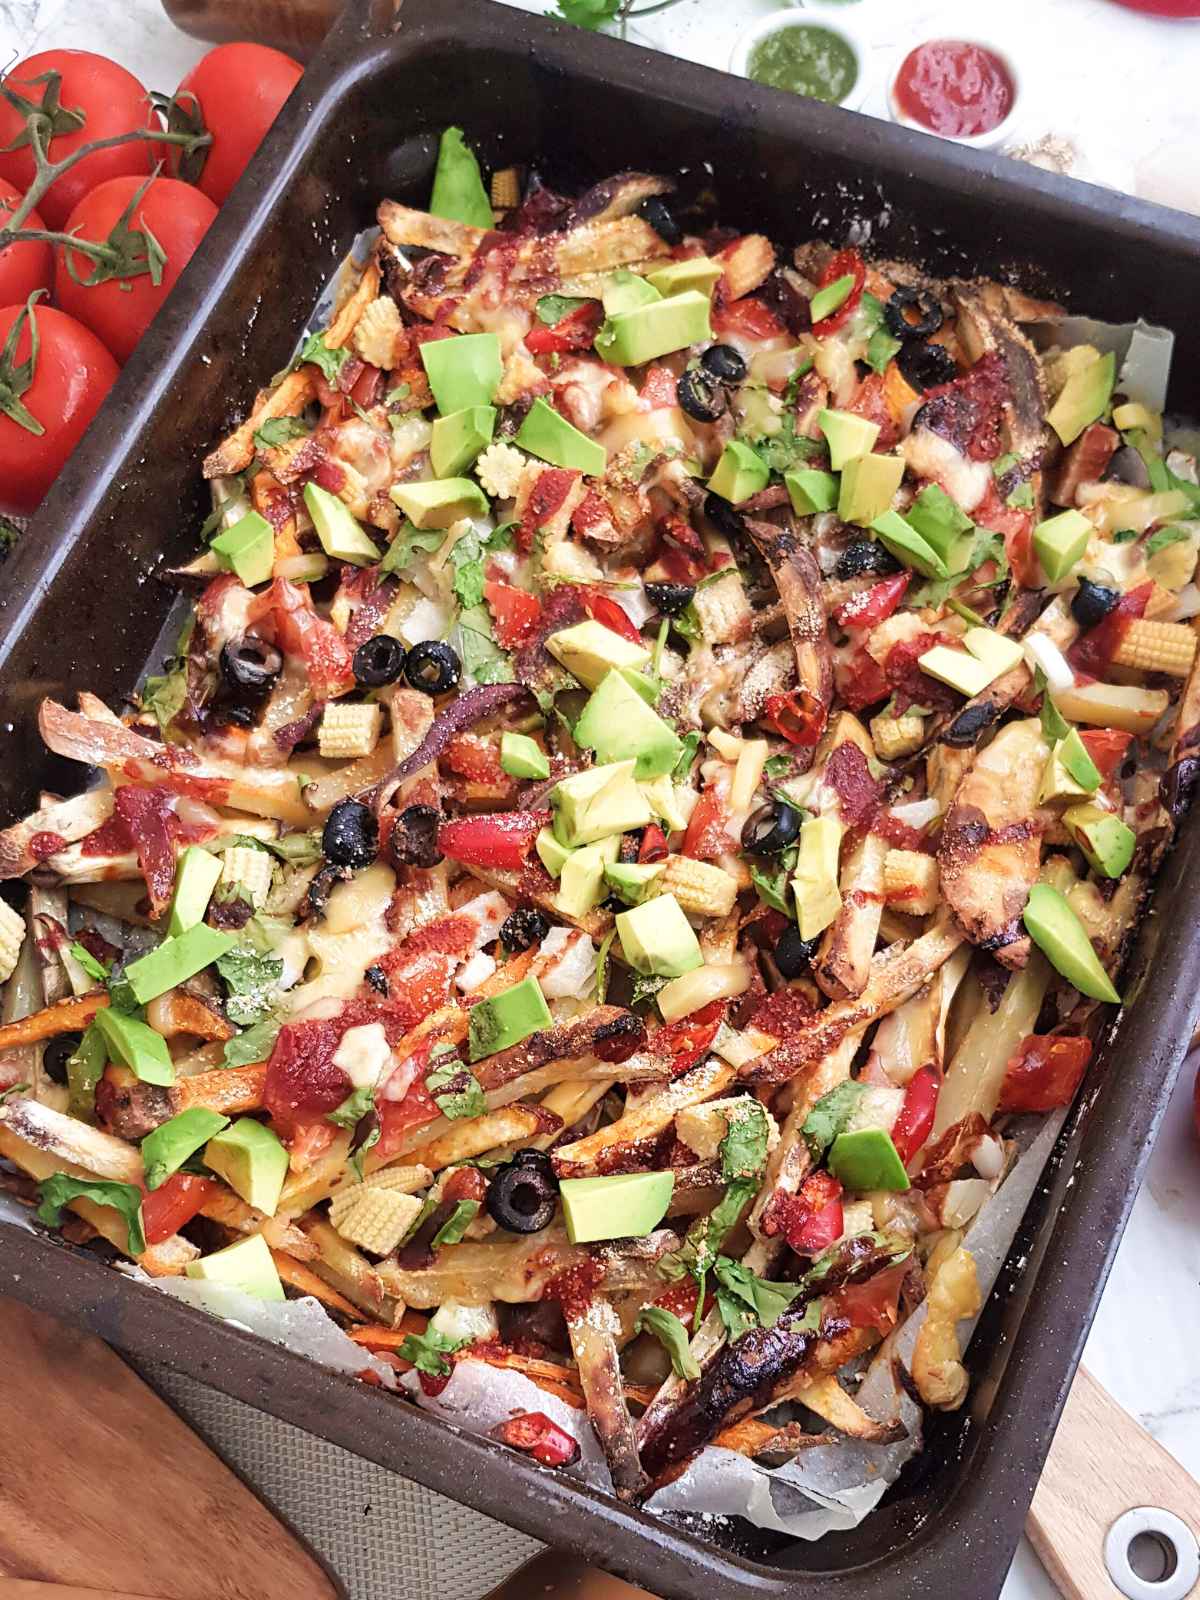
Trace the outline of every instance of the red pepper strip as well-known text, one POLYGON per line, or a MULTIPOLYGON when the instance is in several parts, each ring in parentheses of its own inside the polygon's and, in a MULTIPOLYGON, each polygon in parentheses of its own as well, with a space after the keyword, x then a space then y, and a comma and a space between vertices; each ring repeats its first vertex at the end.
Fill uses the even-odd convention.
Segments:
POLYGON ((147 1244, 152 1245, 163 1242, 196 1216, 206 1204, 220 1192, 220 1185, 213 1180, 178 1171, 157 1188, 146 1193, 142 1202, 142 1225, 147 1244))
POLYGON ((656 824, 651 823, 645 827, 637 858, 639 864, 654 863, 665 859, 669 853, 667 841, 662 829, 656 824))
POLYGON ((1068 653, 1068 659, 1076 669, 1098 677, 1108 668, 1114 655, 1132 622, 1142 617, 1153 592, 1154 584, 1149 580, 1124 594, 1112 611, 1098 624, 1083 635, 1068 653))
POLYGON ((712 788, 702 792, 692 811, 683 842, 682 853, 694 859, 712 859, 731 848, 725 825, 725 813, 720 797, 712 788))
POLYGON ((727 1001, 714 1001, 687 1017, 658 1029, 649 1039, 648 1052, 654 1059, 668 1062, 671 1077, 677 1076, 691 1067, 706 1054, 721 1025, 727 1009, 727 1001))
POLYGON ((584 587, 580 591, 580 597, 587 615, 627 640, 640 645, 644 644, 640 632, 619 604, 594 588, 584 587))
POLYGON ((496 868, 515 871, 522 870, 536 834, 550 821, 550 811, 526 812, 513 812, 457 818, 444 822, 439 829, 437 844, 442 854, 465 865, 496 868))
POLYGON ((505 650, 512 650, 525 642, 541 617, 541 606, 536 596, 499 580, 488 580, 484 586, 484 596, 492 616, 496 642, 505 650))
POLYGON ((1124 761, 1133 737, 1132 733, 1111 729, 1094 729, 1090 730, 1079 730, 1079 736, 1100 775, 1102 782, 1106 783, 1112 779, 1124 761))
POLYGON ((1092 1054, 1092 1041, 1086 1037, 1058 1035, 1030 1035, 1023 1040, 1017 1052, 1008 1062, 998 1105, 998 1112, 1044 1112, 1070 1104, 1084 1076, 1092 1054))
POLYGON ((905 571, 885 579, 865 591, 851 597, 833 611, 835 619, 844 628, 865 628, 874 626, 892 615, 902 600, 911 579, 911 572, 905 571))
POLYGON ((575 1439, 543 1413, 519 1413, 492 1430, 492 1437, 507 1445, 529 1455, 541 1464, 552 1467, 570 1466, 580 1457, 580 1447, 575 1439))
POLYGON ((872 1327, 885 1336, 896 1326, 899 1294, 911 1261, 907 1258, 885 1268, 863 1283, 846 1285, 835 1293, 829 1315, 845 1319, 853 1327, 872 1327))
POLYGON ((942 1079, 934 1066, 928 1065, 919 1069, 908 1082, 905 1098, 891 1132, 891 1137, 902 1162, 906 1165, 927 1141, 932 1131, 942 1079))
POLYGON ((823 288, 847 275, 853 275, 854 283, 845 301, 834 311, 813 325, 812 334, 818 338, 822 338, 838 330, 846 323, 861 301, 866 279, 866 267, 857 250, 847 249, 835 253, 822 272, 818 286, 823 288))
POLYGON ((788 1245, 798 1253, 817 1254, 830 1247, 844 1232, 844 1220, 841 1183, 835 1178, 824 1172, 814 1174, 804 1181, 794 1201, 794 1207, 787 1223, 786 1234, 788 1245))
POLYGON ((724 335, 736 334, 748 339, 765 339, 780 336, 786 332, 785 326, 763 301, 753 296, 746 296, 727 304, 714 307, 712 318, 714 332, 724 335))
POLYGON ((825 726, 828 709, 805 688, 797 688, 786 693, 769 696, 764 703, 762 718, 773 730, 793 744, 808 747, 818 743, 825 726))
POLYGON ((590 302, 576 308, 551 327, 538 323, 525 336, 525 347, 533 354, 567 353, 590 349, 604 316, 603 308, 599 302, 590 302))

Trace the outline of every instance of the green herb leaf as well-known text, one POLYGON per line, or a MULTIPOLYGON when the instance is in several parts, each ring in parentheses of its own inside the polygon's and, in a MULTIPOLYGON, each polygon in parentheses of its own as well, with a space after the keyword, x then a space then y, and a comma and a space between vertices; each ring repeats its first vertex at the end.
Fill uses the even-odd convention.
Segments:
POLYGON ((316 365, 330 385, 334 385, 351 352, 347 347, 331 348, 325 343, 324 331, 319 331, 310 335, 303 344, 294 364, 298 366, 308 363, 316 365))
POLYGON ((556 294, 547 294, 539 298, 536 305, 536 315, 542 323, 553 326, 575 311, 591 303, 587 299, 556 294))
POLYGON ((669 980, 664 977, 633 974, 631 1006, 636 1007, 650 1003, 669 980))
POLYGON ((803 1125, 802 1132, 815 1160, 820 1158, 843 1129, 864 1093, 864 1085, 848 1079, 830 1091, 816 1102, 803 1125))
POLYGON ((1006 505, 1013 508, 1026 509, 1034 509, 1034 496, 1032 483, 1026 482, 1017 486, 1006 498, 1006 505))
POLYGON ((495 643, 489 614, 484 606, 478 605, 463 611, 459 618, 459 631, 462 643, 461 657, 464 669, 478 684, 513 682, 513 669, 508 655, 495 643))
POLYGON ((439 548, 445 539, 445 530, 418 530, 410 523, 403 523, 393 539, 379 564, 379 574, 407 571, 417 553, 431 553, 439 548))
POLYGON ((1046 691, 1043 695, 1041 711, 1041 724, 1043 733, 1046 739, 1052 746, 1069 735, 1072 727, 1061 715, 1050 694, 1046 691))
POLYGON ((267 1016, 276 1000, 276 991, 284 969, 283 959, 256 952, 244 946, 227 951, 216 959, 216 965, 227 989, 226 1012, 230 1019, 240 1026, 259 1023, 267 1016))
POLYGON ((718 1147, 722 1173, 726 1181, 758 1178, 766 1164, 769 1134, 769 1126, 765 1110, 759 1102, 751 1097, 746 1097, 744 1111, 736 1117, 731 1117, 728 1123, 728 1130, 718 1147))
POLYGON ((577 26, 595 31, 614 19, 618 14, 623 0, 556 0, 556 8, 545 14, 555 20, 563 20, 577 26))
POLYGON ((747 441, 772 471, 782 474, 823 454, 824 448, 822 444, 796 432, 796 418, 790 414, 786 414, 779 432, 771 435, 762 435, 747 441))
POLYGON ((441 136, 429 209, 433 215, 458 221, 473 227, 489 230, 494 226, 494 216, 476 156, 466 143, 461 128, 452 126, 445 129, 441 136))
POLYGON ((1145 552, 1147 556, 1152 555, 1158 551, 1180 542, 1191 541, 1192 533, 1189 529, 1176 525, 1171 525, 1159 529, 1150 536, 1145 545, 1145 552))
POLYGON ((761 900, 767 905, 790 919, 793 917, 793 908, 789 900, 788 889, 789 869, 783 865, 773 874, 751 863, 749 869, 753 885, 761 900))
POLYGON ((221 1067, 231 1067, 260 1063, 269 1059, 281 1026, 279 1019, 269 1018, 259 1022, 239 1033, 225 1043, 221 1067))
POLYGON ((66 1063, 68 1090, 68 1114, 84 1121, 91 1121, 94 1114, 94 1092, 107 1064, 107 1047, 100 1031, 93 1022, 84 1032, 77 1047, 66 1063))
POLYGON ((894 336, 886 326, 882 301, 868 292, 863 292, 857 314, 859 331, 868 337, 865 360, 875 373, 882 374, 902 347, 902 341, 894 336))
POLYGON ((363 1117, 373 1110, 375 1105, 373 1085, 362 1085, 357 1087, 335 1108, 326 1114, 326 1120, 340 1127, 353 1129, 363 1117))
POLYGON ((992 463, 992 470, 994 478, 998 480, 1002 478, 1009 472, 1018 465, 1019 458, 1014 453, 1004 453, 992 463))
POLYGON ((469 1338, 453 1339, 428 1326, 422 1334, 408 1334, 397 1352, 402 1359, 408 1361, 419 1371, 435 1377, 448 1376, 452 1369, 451 1364, 446 1358, 472 1342, 469 1338))
POLYGON ((108 977, 111 969, 107 967, 96 958, 79 942, 75 940, 70 947, 70 954, 89 976, 103 983, 108 977))
POLYGON ((750 1326, 772 1327, 795 1299, 804 1291, 801 1283, 774 1282, 762 1279, 742 1264, 720 1255, 713 1266, 713 1274, 718 1284, 718 1308, 732 1339, 736 1338, 750 1326), (738 1332, 729 1325, 731 1321, 736 1325, 738 1332))
POLYGON ((61 1225, 63 1208, 73 1199, 86 1198, 99 1205, 111 1207, 120 1213, 127 1225, 129 1252, 136 1256, 145 1252, 146 1244, 141 1218, 142 1191, 135 1185, 109 1181, 82 1179, 59 1173, 44 1180, 38 1185, 40 1202, 35 1215, 48 1226, 55 1227, 61 1225))
POLYGON ((294 416, 282 416, 267 419, 253 434, 253 442, 261 449, 277 448, 296 438, 307 435, 311 429, 301 418, 294 416))
POLYGON ((411 385, 406 381, 395 386, 386 393, 384 399, 386 405, 396 405, 409 398, 412 392, 411 385))
POLYGON ((472 1199, 457 1202, 454 1211, 434 1236, 431 1242, 431 1249, 436 1250, 443 1246, 456 1244, 460 1242, 480 1209, 480 1202, 472 1199))
POLYGON ((425 1087, 445 1116, 454 1120, 472 1118, 483 1114, 487 1108, 484 1092, 477 1078, 455 1053, 444 1065, 436 1067, 426 1075, 425 1087))
POLYGON ((699 731, 691 730, 683 737, 681 754, 672 772, 672 782, 684 783, 689 775, 698 750, 704 738, 699 731))
POLYGON ((689 1348, 689 1338, 686 1328, 678 1316, 665 1307, 651 1305, 643 1309, 635 1322, 635 1332, 649 1332, 659 1341, 670 1356, 672 1368, 676 1376, 688 1380, 694 1380, 700 1377, 700 1368, 689 1348))
POLYGON ((1111 542, 1115 544, 1123 544, 1135 541, 1139 536, 1137 530, 1133 529, 1123 529, 1117 531, 1113 534, 1111 542))
POLYGON ((216 1134, 229 1125, 228 1117, 202 1106, 195 1106, 182 1111, 157 1127, 141 1141, 141 1153, 145 1168, 145 1181, 148 1191, 158 1188, 216 1134))

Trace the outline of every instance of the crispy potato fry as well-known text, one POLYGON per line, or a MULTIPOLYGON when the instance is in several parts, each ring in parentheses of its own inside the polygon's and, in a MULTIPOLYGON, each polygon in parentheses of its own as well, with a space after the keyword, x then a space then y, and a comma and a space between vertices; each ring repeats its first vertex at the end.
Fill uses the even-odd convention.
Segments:
POLYGON ((81 996, 72 996, 0 1028, 0 1051, 6 1050, 47 1039, 62 1033, 82 1031, 99 1011, 109 1005, 109 998, 106 991, 98 989, 81 996))
POLYGON ((954 1410, 961 1406, 966 1396, 969 1380, 962 1363, 957 1331, 958 1320, 977 1314, 982 1301, 974 1260, 967 1249, 960 1246, 940 1267, 929 1290, 926 1317, 919 1330, 913 1352, 912 1376, 922 1400, 938 1410, 954 1410))

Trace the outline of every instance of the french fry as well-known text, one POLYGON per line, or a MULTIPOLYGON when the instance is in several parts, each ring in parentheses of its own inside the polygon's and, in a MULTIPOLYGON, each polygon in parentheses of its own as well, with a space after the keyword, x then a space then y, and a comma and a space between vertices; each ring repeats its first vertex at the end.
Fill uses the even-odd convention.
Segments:
POLYGON ((109 1005, 109 998, 106 991, 98 989, 81 996, 69 997, 0 1028, 0 1051, 38 1042, 64 1033, 82 1031, 99 1011, 109 1005))

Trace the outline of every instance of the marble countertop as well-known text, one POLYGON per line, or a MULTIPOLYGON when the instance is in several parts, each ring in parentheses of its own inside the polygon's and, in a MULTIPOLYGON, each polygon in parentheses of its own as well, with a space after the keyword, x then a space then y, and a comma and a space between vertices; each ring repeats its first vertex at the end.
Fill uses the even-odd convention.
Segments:
MULTIPOLYGON (((1104 0, 1008 0, 1003 7, 972 0, 860 0, 853 8, 858 26, 869 24, 877 37, 880 67, 894 60, 903 45, 928 37, 968 34, 1000 44, 1014 56, 1021 80, 1020 142, 1052 137, 1075 149, 1077 175, 1200 214, 1200 162, 1195 161, 1200 26, 1143 17, 1104 0)), ((1190 1111, 1192 1070, 1185 1069, 1121 1247, 1084 1356, 1093 1375, 1190 1471, 1200 1478, 1200 1365, 1195 1336, 1200 1323, 1200 1146, 1191 1134, 1190 1111)), ((155 0, 0 0, 0 60, 58 45, 98 50, 117 59, 153 88, 171 90, 207 47, 175 30, 155 0)), ((631 40, 723 68, 742 29, 777 8, 775 0, 681 0, 670 9, 628 23, 631 40)), ((1024 1540, 1004 1590, 1003 1600, 1052 1600, 1057 1593, 1024 1540)), ((533 12, 545 10, 550 0, 510 0, 533 12)), ((877 90, 863 109, 885 115, 877 90)), ((394 1600, 381 1586, 380 1600, 394 1600)))

